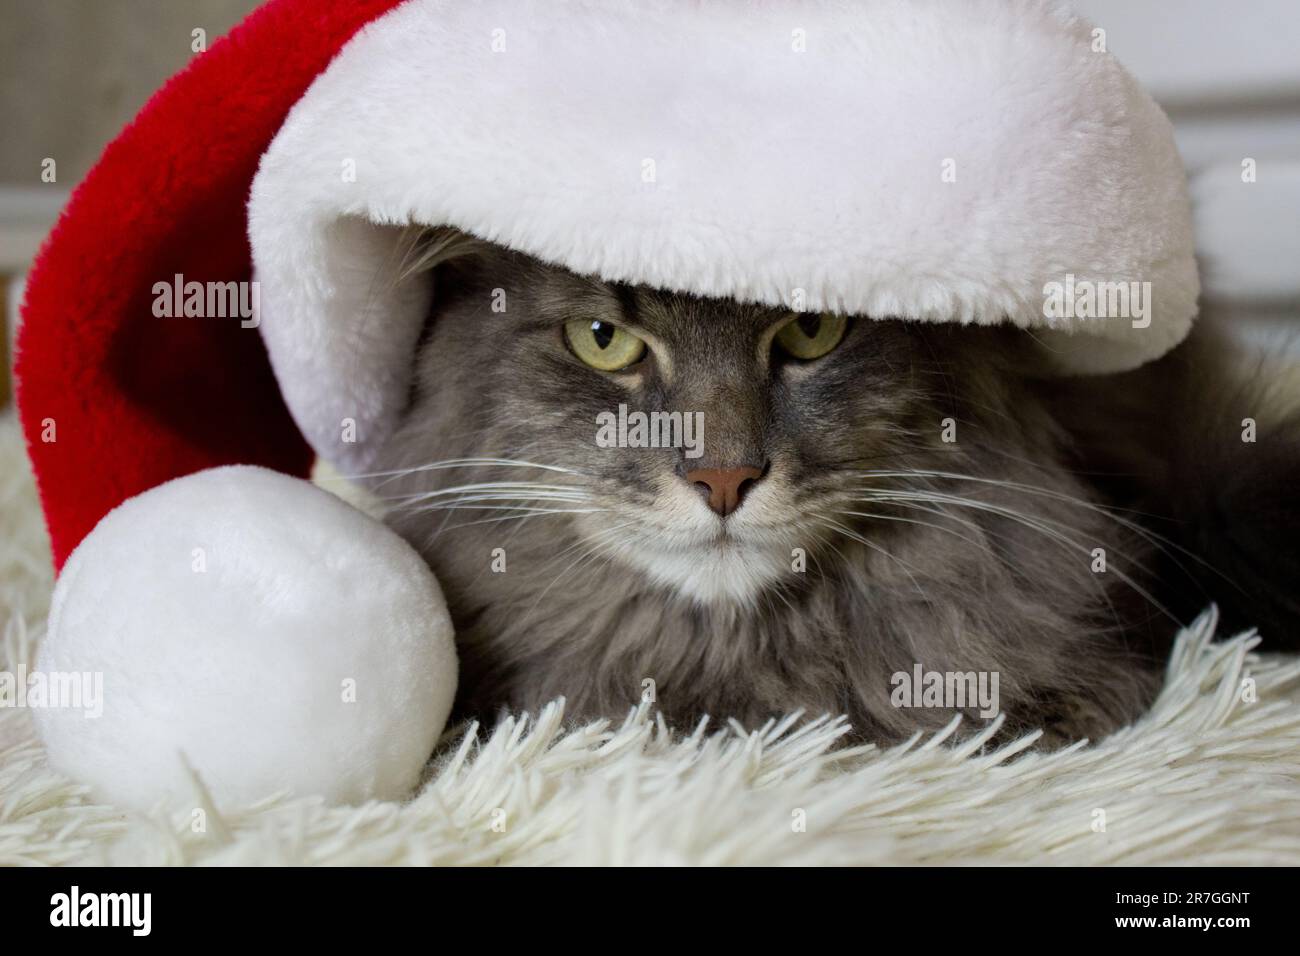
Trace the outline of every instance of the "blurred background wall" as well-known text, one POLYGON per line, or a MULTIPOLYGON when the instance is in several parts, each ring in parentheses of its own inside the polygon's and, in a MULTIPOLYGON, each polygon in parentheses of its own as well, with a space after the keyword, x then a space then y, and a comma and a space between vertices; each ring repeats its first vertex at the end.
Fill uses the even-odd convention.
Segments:
POLYGON ((23 273, 73 187, 87 172, 103 148, 161 84, 196 55, 194 30, 203 30, 209 44, 259 4, 259 0, 0 0, 0 323, 0 410, 8 403, 11 389, 9 372, 23 273), (53 183, 42 177, 47 158, 55 160, 53 183))
POLYGON ((74 184, 85 174, 102 148, 145 102, 151 93, 195 55, 191 50, 193 29, 203 29, 213 41, 256 6, 258 0, 0 0, 0 157, 0 184, 39 183, 40 162, 46 157, 57 157, 60 185, 74 184))
POLYGON ((1137 76, 1170 116, 1190 179, 1203 290, 1202 310, 1225 315, 1242 334, 1272 349, 1284 349, 1300 357, 1300 0, 1074 0, 1073 7, 1106 30, 1107 47, 1137 76), (1243 163, 1253 162, 1254 181, 1243 179, 1243 163))
MULTIPOLYGON (((213 41, 259 4, 257 0, 0 0, 0 184, 32 184, 45 157, 57 157, 61 186, 79 181, 104 145, 168 77, 192 59, 192 30, 203 29, 213 41)), ((1185 159, 1193 170, 1247 147, 1273 158, 1300 160, 1300 0, 1074 0, 1073 6, 1107 32, 1107 47, 1134 71, 1176 122, 1185 159)))

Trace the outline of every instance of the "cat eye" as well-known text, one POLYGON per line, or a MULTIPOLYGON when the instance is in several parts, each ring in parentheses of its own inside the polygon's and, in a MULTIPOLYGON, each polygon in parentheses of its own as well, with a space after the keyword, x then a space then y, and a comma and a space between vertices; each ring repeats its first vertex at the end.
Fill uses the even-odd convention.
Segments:
POLYGON ((598 370, 610 372, 624 370, 638 361, 645 355, 646 345, 643 341, 620 327, 608 322, 580 319, 566 323, 564 330, 566 340, 572 352, 587 365, 598 370))
POLYGON ((808 313, 800 315, 789 322, 778 331, 775 341, 778 347, 791 357, 805 361, 820 358, 834 349, 844 337, 848 322, 845 317, 829 314, 808 313))

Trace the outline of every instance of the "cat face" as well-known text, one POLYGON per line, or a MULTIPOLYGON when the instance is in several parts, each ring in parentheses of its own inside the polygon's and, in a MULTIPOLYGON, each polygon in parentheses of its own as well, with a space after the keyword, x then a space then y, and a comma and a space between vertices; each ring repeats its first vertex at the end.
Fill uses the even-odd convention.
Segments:
POLYGON ((425 471, 428 496, 403 502, 413 516, 396 519, 408 536, 472 535, 485 546, 508 539, 512 516, 551 524, 576 538, 572 553, 617 562, 698 603, 754 604, 765 589, 804 571, 809 560, 831 560, 833 539, 858 525, 864 474, 939 447, 944 411, 942 368, 927 360, 927 331, 902 322, 853 321, 604 283, 495 249, 480 247, 439 266, 434 274, 436 311, 423 342, 414 403, 388 461, 400 469, 470 458, 479 461, 425 471))

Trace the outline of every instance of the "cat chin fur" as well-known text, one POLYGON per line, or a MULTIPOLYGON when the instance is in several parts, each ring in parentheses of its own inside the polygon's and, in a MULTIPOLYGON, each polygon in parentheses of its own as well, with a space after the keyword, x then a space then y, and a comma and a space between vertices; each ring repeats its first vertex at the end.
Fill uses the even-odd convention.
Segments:
POLYGON ((644 571, 656 583, 701 606, 734 606, 748 608, 757 606, 760 594, 789 571, 789 563, 779 553, 730 539, 704 547, 685 550, 669 550, 649 545, 625 543, 615 547, 616 557, 631 568, 644 571))

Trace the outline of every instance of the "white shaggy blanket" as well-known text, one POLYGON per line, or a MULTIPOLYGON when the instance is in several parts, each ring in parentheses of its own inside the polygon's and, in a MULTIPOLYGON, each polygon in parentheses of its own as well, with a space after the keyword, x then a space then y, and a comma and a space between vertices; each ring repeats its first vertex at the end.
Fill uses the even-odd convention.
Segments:
MULTIPOLYGON (((1021 752, 1032 740, 983 754, 978 741, 947 747, 942 735, 890 749, 830 750, 844 726, 835 720, 787 720, 752 732, 720 725, 675 737, 643 709, 620 724, 566 725, 557 704, 533 720, 512 718, 493 730, 464 726, 449 731, 422 789, 408 803, 339 808, 308 800, 268 800, 256 806, 214 806, 196 782, 195 806, 206 808, 207 827, 194 833, 192 807, 139 816, 92 802, 81 787, 47 769, 27 711, 0 706, 0 864, 391 864, 927 864, 940 863, 1157 864, 1300 864, 1300 659, 1252 653, 1258 639, 1246 634, 1213 644, 1214 618, 1208 614, 1180 637, 1162 694, 1149 715, 1105 741, 1048 755, 1021 752)), ((52 576, 39 511, 12 415, 0 419, 0 671, 29 662, 47 609, 52 576)))

